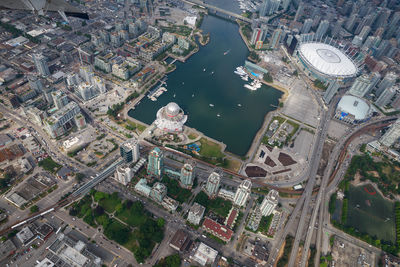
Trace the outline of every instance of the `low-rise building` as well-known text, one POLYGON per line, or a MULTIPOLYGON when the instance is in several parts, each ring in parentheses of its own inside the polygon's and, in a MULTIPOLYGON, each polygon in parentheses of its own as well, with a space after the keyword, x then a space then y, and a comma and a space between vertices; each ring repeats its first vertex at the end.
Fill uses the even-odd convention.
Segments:
POLYGON ((203 243, 200 243, 196 250, 195 254, 192 256, 190 258, 201 265, 202 266, 204 266, 208 264, 212 265, 214 262, 218 254, 218 251, 217 251, 203 243))
POLYGON ((190 209, 188 214, 188 218, 187 218, 190 223, 195 225, 199 225, 201 220, 203 216, 205 211, 205 207, 195 202, 190 209))
POLYGON ((234 225, 239 214, 239 212, 236 208, 232 207, 228 215, 225 220, 225 225, 231 229, 232 229, 234 225))
POLYGON ((187 251, 188 251, 193 242, 192 241, 189 236, 184 230, 180 229, 176 231, 176 232, 172 238, 169 245, 174 249, 180 252, 187 251))
POLYGON ((205 231, 212 234, 217 237, 226 242, 229 242, 233 234, 233 231, 226 226, 224 225, 222 225, 215 221, 207 217, 206 217, 204 221, 202 226, 205 231))
POLYGON ((167 192, 167 187, 163 184, 158 182, 153 185, 153 186, 150 193, 150 197, 154 200, 160 203, 162 202, 164 197, 166 196, 167 192))
POLYGON ((149 197, 152 189, 151 187, 147 185, 147 180, 145 178, 141 178, 138 183, 135 185, 134 190, 139 193, 147 197, 149 197))
POLYGON ((175 212, 179 205, 179 202, 167 196, 164 196, 164 197, 161 204, 164 208, 171 212, 175 212))
POLYGON ((16 235, 16 236, 21 243, 25 246, 32 242, 34 240, 35 236, 31 229, 27 226, 26 226, 20 230, 16 235))

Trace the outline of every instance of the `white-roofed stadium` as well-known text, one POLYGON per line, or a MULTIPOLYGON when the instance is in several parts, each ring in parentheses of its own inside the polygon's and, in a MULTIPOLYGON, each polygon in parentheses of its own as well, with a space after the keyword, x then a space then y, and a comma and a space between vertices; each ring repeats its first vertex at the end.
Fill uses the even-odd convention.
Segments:
POLYGON ((318 42, 301 42, 297 48, 297 57, 304 67, 304 71, 308 72, 317 79, 322 81, 341 80, 346 80, 355 77, 358 72, 358 68, 355 62, 343 51, 336 47, 326 43, 318 42))
POLYGON ((336 109, 335 118, 350 124, 354 124, 363 122, 368 120, 372 117, 374 110, 368 102, 356 96, 350 95, 344 95, 339 102, 336 109))

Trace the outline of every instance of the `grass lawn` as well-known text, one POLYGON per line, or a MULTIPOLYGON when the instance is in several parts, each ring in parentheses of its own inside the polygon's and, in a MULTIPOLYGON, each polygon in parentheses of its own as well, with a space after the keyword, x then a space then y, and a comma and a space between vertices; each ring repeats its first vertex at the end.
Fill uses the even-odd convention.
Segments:
POLYGON ((272 220, 273 216, 273 214, 272 214, 268 216, 263 216, 261 219, 259 226, 258 231, 264 234, 267 234, 268 230, 272 220))
POLYGON ((111 219, 111 223, 104 229, 104 235, 108 238, 114 240, 118 243, 122 245, 123 245, 128 242, 129 238, 130 229, 129 228, 118 221, 114 219, 111 219))
POLYGON ((135 202, 129 206, 128 202, 124 202, 123 204, 123 208, 122 210, 117 212, 116 217, 125 222, 132 227, 138 227, 141 225, 145 224, 146 220, 147 220, 147 216, 142 204, 138 201, 135 202))
POLYGON ((54 173, 56 173, 62 166, 54 161, 51 157, 47 157, 38 163, 38 165, 47 171, 54 173))
POLYGON ((200 153, 200 155, 207 157, 214 158, 220 158, 224 157, 224 155, 221 151, 221 146, 218 144, 208 140, 204 138, 202 138, 199 140, 201 144, 200 153))
POLYGON ((228 164, 226 168, 232 171, 237 172, 239 171, 241 164, 241 162, 237 160, 232 159, 228 159, 227 162, 228 164))
POLYGON ((199 136, 196 134, 192 133, 188 135, 188 138, 191 140, 193 140, 197 138, 199 136))
POLYGON ((208 208, 215 213, 225 218, 229 213, 229 212, 232 207, 232 202, 228 200, 223 199, 219 197, 215 198, 217 199, 211 200, 209 202, 208 208))
POLYGON ((395 232, 394 209, 394 203, 383 198, 379 193, 374 190, 372 186, 364 186, 355 187, 351 186, 349 190, 348 199, 348 205, 347 226, 353 227, 362 233, 367 233, 371 236, 377 236, 378 239, 394 242, 396 237, 395 232), (370 190, 370 193, 366 192, 370 190))
POLYGON ((115 195, 109 195, 106 197, 100 200, 99 203, 108 213, 112 213, 114 212, 117 205, 121 203, 121 200, 119 199, 117 193, 115 197, 115 195))

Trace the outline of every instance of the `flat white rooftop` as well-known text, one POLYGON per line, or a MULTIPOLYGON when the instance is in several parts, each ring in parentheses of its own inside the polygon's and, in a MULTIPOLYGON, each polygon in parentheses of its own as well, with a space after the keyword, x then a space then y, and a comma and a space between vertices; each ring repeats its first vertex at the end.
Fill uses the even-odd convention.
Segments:
POLYGON ((301 43, 298 49, 300 56, 313 68, 319 72, 325 75, 336 77, 351 77, 357 75, 358 69, 354 62, 343 52, 337 48, 328 44, 316 42, 311 42, 309 43, 301 43))

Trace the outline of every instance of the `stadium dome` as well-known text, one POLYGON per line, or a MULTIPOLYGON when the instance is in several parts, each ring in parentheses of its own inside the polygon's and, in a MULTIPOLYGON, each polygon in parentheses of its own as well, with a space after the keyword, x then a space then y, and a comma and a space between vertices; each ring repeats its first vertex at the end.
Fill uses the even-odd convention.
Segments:
POLYGON ((339 102, 337 106, 335 117, 340 120, 351 123, 356 123, 365 121, 369 119, 374 111, 370 104, 361 98, 351 95, 344 95, 339 102))
POLYGON ((327 78, 350 78, 356 76, 358 71, 358 68, 351 58, 339 49, 331 45, 323 43, 317 42, 307 42, 303 43, 300 43, 298 49, 297 48, 299 58, 306 67, 317 76, 321 76, 327 78))

